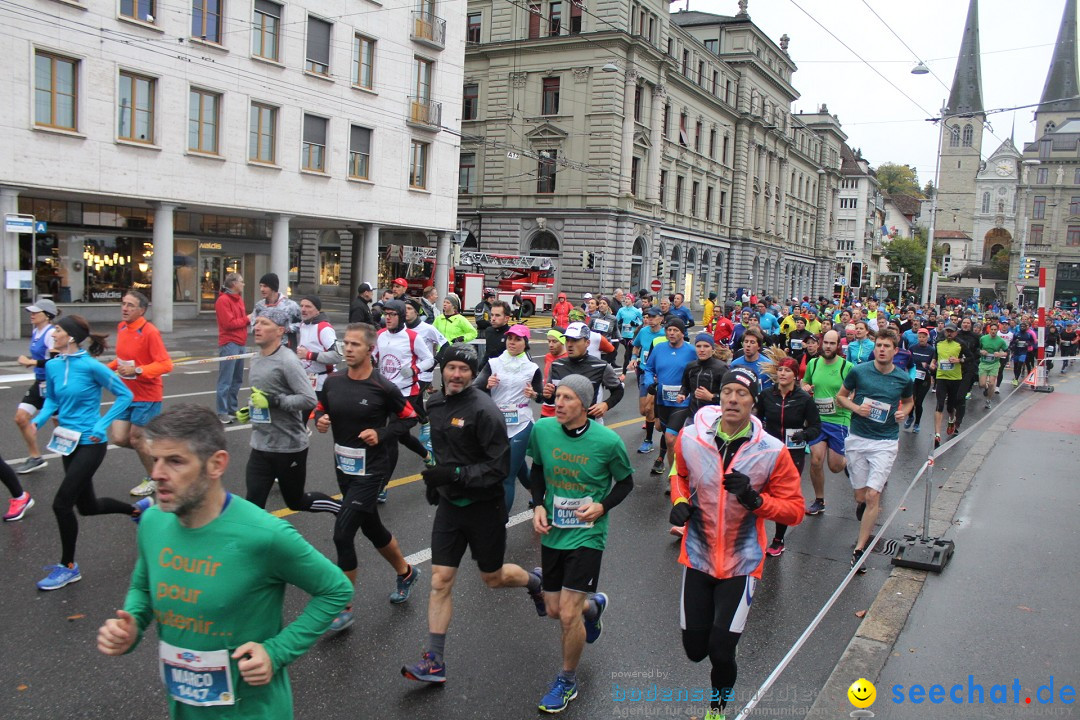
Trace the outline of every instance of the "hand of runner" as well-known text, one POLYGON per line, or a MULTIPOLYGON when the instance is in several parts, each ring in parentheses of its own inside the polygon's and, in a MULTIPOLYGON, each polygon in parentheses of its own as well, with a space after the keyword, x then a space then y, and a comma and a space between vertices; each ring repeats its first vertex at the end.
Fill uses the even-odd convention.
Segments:
POLYGON ((255 686, 265 685, 269 683, 274 672, 272 662, 263 645, 255 642, 246 642, 231 654, 232 659, 238 660, 237 666, 243 680, 250 685, 255 686))
POLYGON ((321 433, 325 433, 330 429, 331 421, 328 414, 322 414, 316 422, 316 429, 321 433))
POLYGON ((361 432, 358 437, 366 444, 370 446, 378 445, 379 441, 379 438, 376 430, 372 429, 366 429, 361 432))
POLYGON ((555 393, 556 389, 555 385, 549 382, 544 385, 543 391, 545 398, 553 398, 555 393))
POLYGON ((607 402, 601 402, 590 406, 588 413, 589 416, 595 418, 601 418, 605 415, 609 408, 609 407, 607 402))
MULTIPOLYGON (((681 404, 681 403, 685 401, 686 397, 686 396, 681 393, 677 395, 676 399, 677 403, 681 404)), ((696 390, 695 392, 695 397, 696 395, 696 390)))
POLYGON ((551 528, 549 524, 545 506, 539 505, 534 508, 533 521, 533 527, 535 532, 542 535, 547 535, 551 528))
POLYGON ((604 513, 604 508, 601 503, 593 502, 587 506, 574 511, 576 517, 580 520, 587 523, 592 523, 599 519, 604 513))
POLYGON ((20 355, 17 360, 19 364, 25 367, 32 367, 37 365, 36 361, 24 355, 20 355))
POLYGON ((694 393, 694 397, 699 400, 706 401, 711 401, 713 398, 713 393, 709 388, 705 387, 698 387, 694 393))
POLYGON ((307 358, 307 354, 308 352, 305 346, 298 346, 296 353, 299 359, 304 360, 307 358))
POLYGON ((107 655, 116 656, 126 653, 134 643, 138 636, 137 627, 134 617, 129 613, 123 610, 117 610, 117 617, 107 619, 103 625, 98 629, 97 646, 100 652, 107 655))
POLYGON ((526 383, 524 387, 523 393, 527 398, 531 399, 536 398, 537 394, 532 388, 531 383, 526 383))
POLYGON ((487 384, 487 388, 491 389, 495 387, 499 384, 499 380, 496 374, 492 374, 489 378, 487 384))
POLYGON ((897 423, 902 423, 907 417, 909 413, 904 409, 904 405, 902 403, 894 413, 894 417, 897 423))
POLYGON ((871 413, 871 406, 867 404, 858 404, 860 405, 855 405, 852 411, 862 417, 869 417, 871 413))

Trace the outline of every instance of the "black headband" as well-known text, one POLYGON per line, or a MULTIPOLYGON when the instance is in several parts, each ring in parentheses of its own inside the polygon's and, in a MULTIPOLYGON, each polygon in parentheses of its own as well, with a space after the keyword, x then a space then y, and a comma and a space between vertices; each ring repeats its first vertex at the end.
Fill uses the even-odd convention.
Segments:
POLYGON ((89 330, 80 325, 72 316, 64 316, 55 322, 55 324, 65 330, 75 343, 79 344, 89 336, 89 330))

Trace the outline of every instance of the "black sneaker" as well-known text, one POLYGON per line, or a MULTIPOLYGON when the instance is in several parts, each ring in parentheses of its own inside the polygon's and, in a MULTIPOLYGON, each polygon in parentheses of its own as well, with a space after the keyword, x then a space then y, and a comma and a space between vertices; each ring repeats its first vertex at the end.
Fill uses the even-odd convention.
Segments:
POLYGON ((663 475, 665 468, 665 462, 663 457, 659 457, 654 463, 650 471, 650 474, 655 475, 663 475))
POLYGON ((533 602, 539 617, 547 617, 546 605, 543 594, 542 585, 542 569, 536 566, 529 574, 534 575, 540 581, 541 585, 536 592, 530 591, 526 585, 527 594, 533 602))
MULTIPOLYGON (((863 556, 864 552, 863 550, 857 549, 853 551, 851 562, 851 566, 853 569, 863 556)), ((864 564, 857 569, 857 574, 865 574, 867 571, 866 565, 864 564)))
POLYGON ((861 502, 857 504, 855 513, 856 519, 861 522, 865 511, 866 506, 866 502, 861 502))

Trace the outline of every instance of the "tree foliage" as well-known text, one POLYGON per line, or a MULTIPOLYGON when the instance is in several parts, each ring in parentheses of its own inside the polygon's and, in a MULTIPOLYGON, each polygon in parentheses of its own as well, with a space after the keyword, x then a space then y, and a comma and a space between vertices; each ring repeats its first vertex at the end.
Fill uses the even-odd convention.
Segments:
POLYGON ((876 175, 881 188, 891 194, 904 194, 913 196, 922 199, 924 195, 920 187, 916 170, 910 166, 893 163, 885 163, 876 168, 876 175))
POLYGON ((1007 249, 1002 249, 992 256, 990 264, 993 269, 1006 275, 1007 276, 1010 264, 1010 251, 1007 249))
MULTIPOLYGON (((921 286, 924 270, 926 247, 925 233, 917 233, 916 238, 905 238, 901 237, 893 239, 884 247, 883 254, 891 272, 903 272, 908 274, 908 287, 921 286)), ((932 270, 938 270, 938 263, 932 263, 932 270)), ((935 251, 935 258, 941 253, 935 251)))

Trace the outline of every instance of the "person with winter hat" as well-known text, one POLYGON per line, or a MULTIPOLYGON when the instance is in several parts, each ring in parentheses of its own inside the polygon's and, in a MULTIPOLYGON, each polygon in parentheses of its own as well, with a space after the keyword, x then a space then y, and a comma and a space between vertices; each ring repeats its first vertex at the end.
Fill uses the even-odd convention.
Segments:
POLYGON ((265 274, 260 278, 259 287, 261 298, 256 304, 249 318, 252 331, 258 317, 271 308, 281 308, 286 314, 289 321, 286 327, 286 333, 282 337, 282 343, 292 349, 297 348, 297 335, 302 319, 299 304, 279 292, 280 282, 278 276, 271 272, 265 274))
POLYGON ((434 326, 440 333, 452 343, 469 343, 477 337, 477 329, 461 315, 461 302, 459 296, 454 293, 447 293, 442 306, 443 314, 435 319, 434 326))

